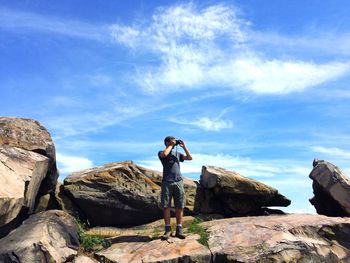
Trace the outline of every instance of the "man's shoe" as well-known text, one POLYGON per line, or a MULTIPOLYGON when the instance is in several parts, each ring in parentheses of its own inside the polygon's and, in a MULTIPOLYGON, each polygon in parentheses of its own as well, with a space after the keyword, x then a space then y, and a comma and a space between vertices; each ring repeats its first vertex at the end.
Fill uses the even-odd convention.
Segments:
POLYGON ((162 237, 160 238, 163 240, 168 240, 171 235, 172 237, 172 231, 165 231, 162 237))
POLYGON ((168 240, 171 235, 172 237, 173 232, 172 234, 172 230, 170 226, 166 226, 165 229, 165 231, 162 237, 160 238, 163 240, 168 240))
POLYGON ((175 237, 182 239, 185 239, 186 237, 183 231, 183 228, 178 226, 176 228, 176 232, 175 237))

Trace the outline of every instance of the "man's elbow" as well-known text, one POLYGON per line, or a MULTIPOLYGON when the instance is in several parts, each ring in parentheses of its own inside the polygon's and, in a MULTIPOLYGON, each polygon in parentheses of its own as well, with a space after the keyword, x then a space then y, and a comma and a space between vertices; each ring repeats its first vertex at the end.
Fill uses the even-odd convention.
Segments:
POLYGON ((193 160, 192 156, 187 156, 187 158, 185 159, 189 160, 193 160))

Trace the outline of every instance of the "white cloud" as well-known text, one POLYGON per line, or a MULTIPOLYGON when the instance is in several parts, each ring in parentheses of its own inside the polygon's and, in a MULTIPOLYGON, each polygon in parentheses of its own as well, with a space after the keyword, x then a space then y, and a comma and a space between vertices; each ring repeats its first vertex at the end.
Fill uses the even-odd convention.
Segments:
POLYGON ((140 44, 141 37, 142 33, 137 29, 130 27, 126 26, 122 26, 115 24, 110 26, 109 27, 109 31, 110 29, 111 36, 114 40, 115 41, 121 44, 123 44, 131 48, 133 48, 140 44))
POLYGON ((312 149, 313 151, 318 153, 325 154, 334 158, 337 158, 350 159, 350 151, 349 151, 334 147, 328 147, 328 148, 320 146, 314 146, 316 147, 312 147, 312 149))
POLYGON ((60 173, 64 174, 82 170, 90 168, 94 166, 93 162, 87 158, 78 156, 74 156, 58 153, 57 153, 56 157, 58 166, 60 173))
POLYGON ((224 59, 218 58, 208 63, 202 63, 194 61, 188 62, 181 60, 171 60, 160 67, 142 76, 139 82, 148 93, 158 92, 166 87, 171 86, 164 92, 169 92, 183 90, 184 88, 191 89, 201 88, 205 86, 215 86, 219 88, 226 88, 249 91, 258 94, 285 94, 293 92, 299 92, 311 87, 342 77, 350 72, 350 63, 338 62, 332 62, 324 64, 319 64, 297 60, 280 60, 276 59, 272 60, 264 59, 254 54, 247 56, 238 58, 233 57, 224 59))
POLYGON ((215 80, 232 87, 241 87, 259 94, 284 94, 303 90, 337 78, 344 75, 350 71, 350 63, 341 63, 337 62, 326 64, 318 64, 299 61, 265 60, 258 57, 248 57, 234 60, 229 63, 208 69, 213 80, 215 80))
MULTIPOLYGON (((334 45, 335 36, 324 34, 310 42, 308 37, 290 38, 271 33, 249 31, 249 22, 241 18, 239 11, 232 5, 217 4, 201 9, 192 3, 157 9, 150 21, 141 24, 123 25, 116 24, 110 25, 94 25, 78 21, 68 20, 2 8, 0 10, 0 27, 9 30, 18 29, 25 33, 28 29, 42 32, 62 34, 68 36, 103 41, 108 41, 112 39, 116 42, 130 48, 152 53, 161 62, 157 65, 142 65, 138 67, 138 74, 135 78, 137 83, 148 93, 154 94, 178 91, 185 89, 199 89, 205 87, 212 87, 247 91, 259 94, 285 94, 302 91, 309 88, 341 77, 350 72, 350 63, 334 61, 320 64, 315 62, 296 59, 265 58, 262 52, 257 49, 251 42, 299 46, 304 47, 320 45, 324 49, 342 49, 338 52, 348 52, 349 34, 343 34, 334 45)), ((91 79, 94 83, 101 81, 110 82, 110 80, 97 75, 97 80, 91 79)))
POLYGON ((202 117, 197 120, 193 121, 184 121, 176 119, 171 119, 172 122, 184 125, 189 125, 194 126, 207 131, 220 131, 224 129, 228 129, 233 127, 232 121, 228 121, 216 118, 215 119, 211 119, 207 117, 202 117))
POLYGON ((169 92, 213 86, 221 88, 227 88, 252 92, 258 94, 284 94, 302 91, 306 89, 340 77, 350 72, 350 63, 336 61, 320 64, 294 59, 267 59, 257 51, 252 49, 247 41, 252 39, 252 32, 247 29, 249 22, 239 18, 237 10, 233 6, 215 5, 202 9, 197 8, 194 4, 174 6, 160 9, 154 14, 149 25, 135 25, 131 28, 117 25, 111 27, 112 35, 117 42, 122 43, 130 47, 136 47, 156 53, 160 57, 161 63, 157 66, 141 68, 138 78, 138 82, 144 90, 149 93, 169 92))

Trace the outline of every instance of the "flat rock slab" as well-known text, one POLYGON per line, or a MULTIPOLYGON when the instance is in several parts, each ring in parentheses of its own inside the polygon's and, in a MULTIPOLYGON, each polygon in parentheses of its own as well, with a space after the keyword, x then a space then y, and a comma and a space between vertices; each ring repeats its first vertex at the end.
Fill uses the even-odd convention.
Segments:
POLYGON ((208 221, 200 224, 208 232, 208 247, 201 245, 198 241, 199 235, 191 234, 184 240, 170 237, 169 242, 158 239, 148 242, 117 242, 107 249, 99 252, 94 255, 102 262, 157 262, 161 263, 176 262, 196 262, 200 263, 215 262, 318 262, 326 263, 343 262, 350 262, 350 218, 340 218, 306 214, 282 215, 233 218, 208 221))
POLYGON ((211 254, 207 247, 197 242, 199 235, 192 235, 183 240, 175 238, 171 238, 167 241, 158 240, 154 240, 150 242, 116 243, 109 248, 96 254, 97 258, 111 262, 119 263, 162 262, 172 263, 183 262, 210 262, 211 254))
POLYGON ((309 176, 313 181, 313 185, 314 197, 309 201, 314 205, 316 209, 319 214, 323 214, 329 216, 350 216, 350 179, 336 166, 326 161, 322 160, 314 160, 314 167, 309 176))
POLYGON ((0 262, 54 262, 56 263, 73 261, 79 247, 79 242, 77 232, 77 226, 73 217, 63 211, 57 210, 50 210, 33 215, 24 221, 22 225, 0 240, 0 262))
MULTIPOLYGON (((127 239, 144 239, 150 240, 155 237, 159 237, 163 234, 164 230, 164 221, 165 220, 161 219, 148 224, 146 224, 129 228, 104 227, 94 227, 88 230, 87 234, 93 235, 97 235, 109 238, 112 238, 112 243, 114 239, 118 240, 127 239)), ((184 216, 182 219, 182 223, 183 227, 186 227, 192 223, 195 218, 191 216, 184 216)), ((176 221, 172 217, 171 224, 174 231, 176 228, 176 221)))
POLYGON ((335 218, 318 215, 298 214, 286 215, 223 219, 202 223, 209 233, 209 238, 208 242, 210 250, 214 256, 214 262, 330 262, 350 262, 350 218, 335 218))

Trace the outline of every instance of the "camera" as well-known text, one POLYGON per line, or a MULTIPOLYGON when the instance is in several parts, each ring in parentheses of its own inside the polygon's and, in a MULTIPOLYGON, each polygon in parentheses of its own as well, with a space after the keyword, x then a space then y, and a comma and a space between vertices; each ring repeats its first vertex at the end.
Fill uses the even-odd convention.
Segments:
POLYGON ((180 145, 178 144, 182 143, 182 140, 176 140, 175 146, 180 145))

